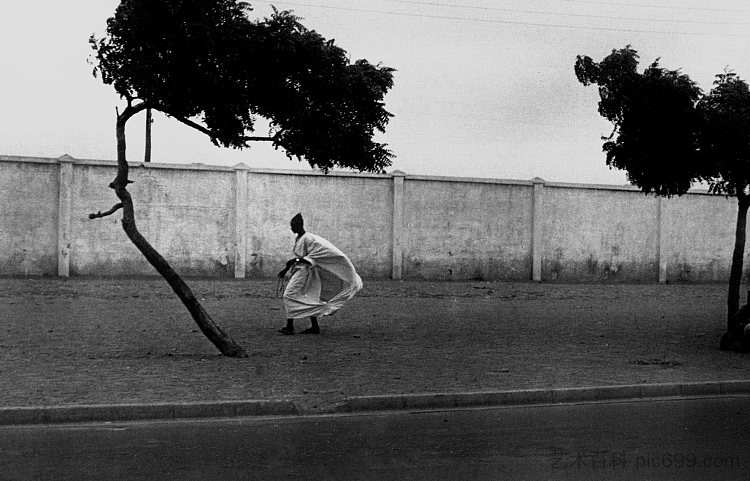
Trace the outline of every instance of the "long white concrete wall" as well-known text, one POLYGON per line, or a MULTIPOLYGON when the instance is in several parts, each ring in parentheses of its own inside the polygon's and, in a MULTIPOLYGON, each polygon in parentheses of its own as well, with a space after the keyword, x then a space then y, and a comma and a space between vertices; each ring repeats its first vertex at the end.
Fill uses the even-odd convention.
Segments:
MULTIPOLYGON (((643 195, 635 187, 552 183, 537 179, 522 181, 414 176, 396 172, 384 175, 252 169, 242 164, 234 167, 131 163, 131 188, 139 230, 183 276, 241 277, 272 277, 289 257, 293 242, 288 219, 302 211, 308 231, 324 236, 346 251, 363 276, 449 280, 478 279, 536 280, 574 282, 658 282, 675 281, 708 282, 728 280, 737 210, 735 199, 698 192, 671 199, 643 195)), ((108 185, 115 176, 116 163, 108 161, 0 156, 0 275, 156 275, 153 269, 123 234, 117 215, 90 221, 88 214, 109 209, 117 200, 108 185)))

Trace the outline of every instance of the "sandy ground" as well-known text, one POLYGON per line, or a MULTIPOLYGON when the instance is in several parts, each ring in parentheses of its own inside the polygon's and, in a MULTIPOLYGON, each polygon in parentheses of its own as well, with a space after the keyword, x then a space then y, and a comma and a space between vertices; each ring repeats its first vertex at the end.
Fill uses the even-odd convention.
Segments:
MULTIPOLYGON (((365 289, 334 317, 322 319, 320 336, 281 336, 275 332, 285 322, 280 299, 276 299, 276 280, 187 280, 216 323, 249 352, 248 359, 223 358, 198 329, 183 306, 161 278, 116 278, 26 279, 0 278, 0 406, 31 406, 114 403, 269 399, 293 399, 309 412, 321 412, 352 395, 476 391, 648 383, 750 379, 750 355, 719 351, 718 343, 725 326, 726 285, 584 285, 501 282, 448 283, 365 279, 365 289)), ((298 331, 307 326, 307 321, 298 323, 298 331)))

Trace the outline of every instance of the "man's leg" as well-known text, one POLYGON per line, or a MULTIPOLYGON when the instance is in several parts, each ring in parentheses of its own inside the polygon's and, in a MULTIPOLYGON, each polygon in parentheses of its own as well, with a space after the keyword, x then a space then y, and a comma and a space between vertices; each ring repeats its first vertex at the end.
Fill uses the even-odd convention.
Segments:
POLYGON ((279 333, 287 335, 291 335, 294 334, 294 326, 293 324, 294 320, 292 319, 287 319, 287 323, 286 326, 278 330, 279 333))
POLYGON ((319 326, 317 321, 317 317, 313 316, 310 317, 311 323, 311 327, 301 332, 304 334, 319 334, 320 332, 319 326))

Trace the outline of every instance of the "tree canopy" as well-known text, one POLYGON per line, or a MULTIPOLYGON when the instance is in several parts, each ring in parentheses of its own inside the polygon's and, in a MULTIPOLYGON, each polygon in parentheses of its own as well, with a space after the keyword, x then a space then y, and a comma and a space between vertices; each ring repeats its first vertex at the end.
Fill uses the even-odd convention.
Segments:
POLYGON ((736 196, 748 193, 747 189, 750 184, 750 90, 747 83, 734 72, 725 72, 716 76, 713 89, 700 100, 697 107, 705 122, 700 135, 701 152, 706 164, 711 167, 711 174, 708 180, 711 191, 736 196))
POLYGON ((607 155, 607 164, 615 168, 626 170, 629 180, 647 192, 653 191, 662 195, 679 195, 686 192, 694 181, 705 181, 712 192, 735 196, 745 194, 750 184, 750 90, 747 83, 731 70, 717 75, 712 89, 706 94, 684 73, 659 67, 657 58, 642 74, 637 71, 639 54, 629 46, 614 51, 597 64, 589 56, 578 56, 574 70, 579 81, 585 85, 598 84, 600 94, 599 113, 614 124, 613 134, 602 146, 607 155))
POLYGON ((385 145, 372 140, 376 131, 383 132, 391 114, 385 110, 383 98, 393 84, 393 69, 361 60, 352 63, 344 50, 314 31, 306 29, 291 12, 275 10, 270 18, 250 20, 250 4, 232 0, 123 0, 107 23, 106 35, 101 40, 92 36, 90 41, 95 53, 95 71, 125 99, 165 113, 208 135, 218 145, 243 149, 255 141, 268 141, 291 157, 305 159, 311 166, 327 171, 336 166, 380 173, 391 164, 392 154, 385 145), (269 120, 270 130, 265 136, 253 136, 257 116, 269 120))
POLYGON ((686 75, 660 67, 657 59, 642 74, 637 71, 639 55, 628 45, 625 49, 615 50, 598 64, 586 56, 578 56, 575 66, 575 72, 579 81, 585 85, 598 84, 600 94, 599 113, 613 123, 614 127, 612 134, 603 145, 608 166, 625 170, 629 181, 647 193, 652 191, 660 195, 679 195, 687 192, 694 181, 703 179, 708 173, 699 156, 698 136, 701 125, 701 117, 695 107, 703 91, 686 75))

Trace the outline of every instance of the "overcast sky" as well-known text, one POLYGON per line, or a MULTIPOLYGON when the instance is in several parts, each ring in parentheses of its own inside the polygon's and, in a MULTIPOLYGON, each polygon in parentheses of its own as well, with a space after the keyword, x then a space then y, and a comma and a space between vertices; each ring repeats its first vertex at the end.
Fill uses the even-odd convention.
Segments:
MULTIPOLYGON (((352 61, 361 58, 397 69, 394 88, 386 96, 386 107, 394 116, 381 140, 397 155, 392 167, 411 174, 516 179, 542 178, 551 181, 616 184, 626 183, 624 172, 607 169, 599 137, 611 133, 611 125, 597 114, 598 93, 595 86, 584 87, 576 81, 573 68, 578 53, 600 60, 612 50, 631 44, 641 55, 641 70, 658 57, 662 66, 684 71, 707 92, 715 75, 727 67, 750 80, 750 2, 739 0, 487 0, 302 0, 291 2, 251 2, 256 17, 270 16, 270 4, 294 11, 306 26, 333 40, 350 54, 352 61)), ((118 0, 37 0, 33 2, 4 2, 0 11, 0 154, 54 157, 67 154, 77 158, 115 159, 115 107, 122 104, 112 88, 90 74, 88 37, 93 33, 101 36, 118 0)), ((310 167, 261 144, 242 151, 214 147, 205 136, 163 116, 157 116, 153 128, 153 162, 233 165, 242 162, 251 167, 306 169, 310 167)), ((129 122, 129 160, 140 161, 143 157, 144 117, 129 122)))

